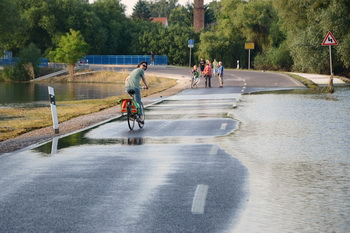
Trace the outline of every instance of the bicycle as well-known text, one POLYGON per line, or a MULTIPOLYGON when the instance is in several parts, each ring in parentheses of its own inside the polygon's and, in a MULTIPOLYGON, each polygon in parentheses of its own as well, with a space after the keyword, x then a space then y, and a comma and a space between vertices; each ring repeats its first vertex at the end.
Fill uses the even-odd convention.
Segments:
POLYGON ((199 83, 200 83, 200 78, 198 76, 194 75, 193 74, 191 81, 191 88, 197 88, 199 83))
POLYGON ((131 89, 129 91, 128 89, 128 94, 133 98, 123 99, 119 102, 121 102, 122 114, 126 112, 127 118, 128 126, 130 130, 134 130, 135 121, 139 122, 138 123, 139 128, 142 129, 144 126, 145 115, 144 108, 143 104, 139 105, 136 100, 135 97, 135 91, 131 89), (144 118, 142 122, 140 121, 139 120, 141 116, 141 111, 143 114, 143 118, 144 118))

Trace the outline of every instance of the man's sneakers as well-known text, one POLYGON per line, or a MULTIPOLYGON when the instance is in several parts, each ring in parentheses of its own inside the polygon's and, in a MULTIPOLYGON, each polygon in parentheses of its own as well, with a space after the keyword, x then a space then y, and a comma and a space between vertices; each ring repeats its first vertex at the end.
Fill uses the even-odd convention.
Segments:
POLYGON ((138 122, 142 124, 144 124, 144 116, 142 115, 138 118, 138 122))

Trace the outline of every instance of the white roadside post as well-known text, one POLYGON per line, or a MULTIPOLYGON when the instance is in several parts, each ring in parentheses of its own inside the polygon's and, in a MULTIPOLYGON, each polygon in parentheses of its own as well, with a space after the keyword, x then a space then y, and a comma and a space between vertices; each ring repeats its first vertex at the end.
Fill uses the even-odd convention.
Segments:
POLYGON ((48 87, 49 96, 50 100, 51 110, 53 123, 53 127, 55 134, 58 134, 59 132, 59 127, 57 114, 56 105, 55 101, 54 88, 53 88, 49 86, 48 87))
POLYGON ((332 57, 331 46, 334 45, 338 45, 338 43, 332 33, 329 31, 324 39, 322 43, 322 46, 329 46, 329 50, 330 66, 330 79, 328 87, 328 89, 331 93, 332 92, 334 91, 333 86, 333 74, 332 61, 332 57))

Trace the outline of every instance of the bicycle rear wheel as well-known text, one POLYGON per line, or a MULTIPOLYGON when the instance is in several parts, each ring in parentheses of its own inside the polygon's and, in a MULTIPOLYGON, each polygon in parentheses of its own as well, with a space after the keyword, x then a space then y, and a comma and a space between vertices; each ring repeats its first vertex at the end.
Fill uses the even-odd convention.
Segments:
POLYGON ((133 130, 135 123, 135 116, 132 112, 132 103, 130 102, 128 102, 127 109, 127 119, 128 125, 130 130, 133 130))
POLYGON ((143 114, 143 123, 139 122, 141 121, 138 122, 139 128, 143 128, 144 127, 145 119, 145 113, 143 103, 141 103, 140 108, 143 114))

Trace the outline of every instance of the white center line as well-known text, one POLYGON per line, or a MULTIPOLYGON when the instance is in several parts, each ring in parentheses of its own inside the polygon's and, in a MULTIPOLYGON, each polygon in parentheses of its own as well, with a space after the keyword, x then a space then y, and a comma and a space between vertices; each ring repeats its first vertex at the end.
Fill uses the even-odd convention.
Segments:
POLYGON ((227 126, 227 123, 222 123, 220 129, 221 130, 225 130, 227 126))
POLYGON ((210 152, 210 155, 217 155, 219 147, 217 146, 219 145, 213 145, 210 152))
POLYGON ((208 185, 199 184, 201 185, 197 185, 197 186, 193 200, 192 205, 191 212, 194 214, 202 214, 204 213, 204 209, 206 202, 206 198, 208 191, 208 185))

